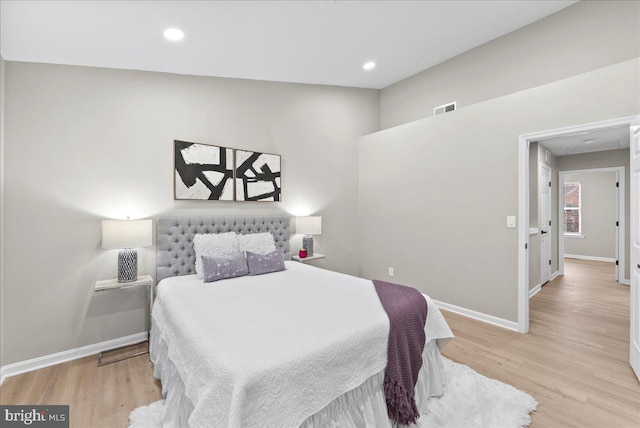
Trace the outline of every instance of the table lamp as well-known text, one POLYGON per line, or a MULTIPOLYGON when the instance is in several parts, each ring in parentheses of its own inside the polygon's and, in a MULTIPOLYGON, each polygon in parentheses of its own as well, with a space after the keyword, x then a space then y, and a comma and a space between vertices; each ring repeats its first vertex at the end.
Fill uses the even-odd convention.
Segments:
POLYGON ((303 238, 303 247, 307 252, 307 256, 309 257, 313 256, 313 239, 312 235, 320 235, 322 232, 322 216, 307 216, 305 217, 296 217, 296 233, 305 235, 303 238))
POLYGON ((102 249, 121 249, 118 255, 118 282, 123 283, 137 281, 137 252, 134 248, 148 247, 152 245, 152 220, 102 220, 102 249))

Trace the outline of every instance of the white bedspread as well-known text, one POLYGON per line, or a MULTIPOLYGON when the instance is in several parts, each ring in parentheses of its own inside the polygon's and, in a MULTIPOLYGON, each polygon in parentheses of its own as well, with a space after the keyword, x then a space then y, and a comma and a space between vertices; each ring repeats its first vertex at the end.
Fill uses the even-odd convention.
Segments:
MULTIPOLYGON (((193 411, 189 419, 190 426, 266 427, 297 427, 308 417, 316 413, 337 397, 359 386, 386 367, 386 350, 389 322, 370 281, 288 261, 286 271, 254 277, 243 277, 206 284, 192 276, 169 277, 159 284, 152 315, 156 329, 168 345, 169 357, 175 366, 184 385, 185 395, 193 403, 193 411)), ((426 331, 428 341, 441 338, 440 347, 452 336, 439 311, 430 301, 426 331)), ((155 362, 153 346, 150 354, 155 362)))

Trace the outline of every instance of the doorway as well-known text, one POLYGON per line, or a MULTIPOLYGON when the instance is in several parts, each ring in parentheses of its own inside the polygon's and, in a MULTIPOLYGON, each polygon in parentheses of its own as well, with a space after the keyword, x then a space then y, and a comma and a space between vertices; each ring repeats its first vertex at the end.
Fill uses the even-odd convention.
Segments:
POLYGON ((615 263, 615 278, 617 282, 628 285, 629 281, 626 276, 627 243, 625 237, 625 195, 626 183, 624 166, 602 168, 582 169, 559 171, 559 186, 562 190, 558 207, 573 205, 569 208, 560 209, 558 215, 558 224, 566 224, 569 219, 570 227, 565 226, 564 237, 559 240, 559 273, 564 275, 564 257, 615 263), (589 210, 597 210, 597 215, 590 216, 589 210), (584 209, 586 192, 587 198, 586 213, 584 209), (573 197, 567 199, 567 192, 571 193, 573 197), (572 201, 567 204, 568 199, 572 201))
MULTIPOLYGON (((519 139, 519 215, 520 219, 518 231, 518 331, 526 334, 529 330, 529 240, 530 226, 529 222, 530 184, 530 171, 529 158, 530 144, 543 140, 547 141, 552 138, 574 136, 578 138, 591 132, 624 127, 629 128, 636 116, 620 118, 581 125, 521 135, 519 139)), ((559 274, 562 261, 562 257, 557 257, 559 274)), ((552 242, 552 249, 555 245, 559 249, 559 243, 552 242)), ((557 241, 558 232, 552 241, 557 241)), ((558 255, 563 253, 556 251, 558 255)), ((552 170, 552 181, 554 173, 552 170)))

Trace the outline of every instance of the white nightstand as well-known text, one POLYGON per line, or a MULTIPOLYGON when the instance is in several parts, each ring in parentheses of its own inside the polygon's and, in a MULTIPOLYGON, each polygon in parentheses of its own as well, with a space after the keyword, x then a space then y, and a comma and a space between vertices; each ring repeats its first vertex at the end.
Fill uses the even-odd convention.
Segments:
POLYGON ((326 258, 325 257, 325 255, 319 254, 317 253, 312 256, 309 256, 305 258, 300 258, 299 256, 295 255, 292 256, 292 260, 293 260, 304 263, 310 261, 322 259, 326 258))
MULTIPOLYGON (((149 326, 147 342, 150 340, 151 318, 151 313, 153 302, 153 278, 149 275, 138 276, 136 281, 121 283, 116 279, 96 281, 94 291, 99 292, 137 287, 148 287, 149 305, 149 311, 148 316, 149 326)), ((139 344, 145 341, 138 343, 111 349, 100 352, 98 358, 98 367, 120 361, 140 355, 148 353, 149 351, 143 351, 114 360, 103 364, 102 361, 103 354, 139 344)))

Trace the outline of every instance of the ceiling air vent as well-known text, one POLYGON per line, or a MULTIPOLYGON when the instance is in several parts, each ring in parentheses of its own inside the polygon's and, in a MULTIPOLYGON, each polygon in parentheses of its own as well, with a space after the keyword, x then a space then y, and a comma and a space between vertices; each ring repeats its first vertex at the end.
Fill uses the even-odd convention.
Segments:
POLYGON ((456 110, 456 102, 453 102, 434 108, 434 116, 442 114, 456 110))

